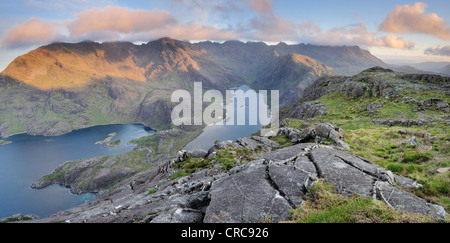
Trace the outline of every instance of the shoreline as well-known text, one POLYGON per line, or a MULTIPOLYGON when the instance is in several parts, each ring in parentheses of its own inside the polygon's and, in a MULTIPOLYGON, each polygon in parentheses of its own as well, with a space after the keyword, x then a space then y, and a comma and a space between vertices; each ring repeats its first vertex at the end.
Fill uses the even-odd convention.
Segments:
POLYGON ((100 124, 83 127, 71 130, 71 131, 57 135, 53 135, 33 134, 29 134, 26 132, 21 132, 12 134, 5 137, 1 137, 0 135, 0 140, 6 139, 17 135, 24 135, 35 136, 52 137, 56 137, 68 134, 76 131, 99 126, 121 125, 130 125, 128 124, 135 125, 142 125, 147 128, 155 132, 159 131, 141 122, 131 122, 129 123, 116 123, 100 124))
POLYGON ((4 140, 0 139, 0 146, 8 145, 9 144, 14 143, 12 141, 4 140))

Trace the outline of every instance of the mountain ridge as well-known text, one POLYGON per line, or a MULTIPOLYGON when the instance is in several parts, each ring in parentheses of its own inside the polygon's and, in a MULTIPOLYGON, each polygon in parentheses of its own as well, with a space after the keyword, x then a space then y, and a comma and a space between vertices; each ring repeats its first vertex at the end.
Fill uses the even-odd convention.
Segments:
POLYGON ((260 42, 252 42, 228 41, 223 43, 209 42, 191 43, 168 38, 163 38, 139 45, 128 42, 110 42, 98 43, 90 41, 75 43, 54 43, 39 48, 17 58, 1 73, 2 83, 9 83, 0 87, 0 100, 4 101, 0 111, 0 136, 6 136, 23 132, 36 135, 58 135, 88 126, 115 123, 142 123, 155 129, 163 129, 170 128, 170 111, 173 107, 170 98, 173 91, 180 89, 192 91, 194 82, 202 82, 204 90, 215 89, 223 92, 228 88, 245 85, 261 88, 280 90, 283 103, 295 102, 305 88, 315 79, 330 72, 323 63, 334 71, 344 65, 360 65, 343 68, 352 71, 364 69, 377 64, 382 61, 357 47, 323 47, 300 44, 291 46, 283 43, 273 46, 260 42), (300 57, 298 52, 307 52, 316 57, 300 57), (264 80, 280 80, 264 86, 264 80), (289 62, 289 55, 298 61, 289 62), (297 93, 288 99, 291 90, 297 93), (283 55, 288 58, 283 63, 283 55))
POLYGON ((74 43, 55 43, 41 47, 17 58, 4 70, 2 74, 31 85, 46 90, 63 88, 64 89, 86 85, 89 81, 106 78, 108 76, 130 79, 143 82, 158 76, 165 72, 176 70, 184 72, 188 72, 190 68, 197 71, 201 70, 201 63, 214 63, 230 70, 245 79, 245 73, 237 68, 241 63, 247 64, 253 71, 252 79, 256 79, 255 75, 273 62, 276 57, 292 54, 304 55, 317 60, 331 67, 341 68, 345 65, 359 66, 363 68, 377 64, 382 64, 382 61, 358 47, 338 47, 318 46, 301 44, 295 45, 280 44, 273 46, 269 46, 261 42, 253 42, 227 41, 223 43, 203 42, 193 44, 168 38, 163 38, 141 45, 136 45, 130 42, 108 42, 100 43, 89 41, 74 43), (237 62, 236 66, 229 62, 237 62), (361 58, 365 60, 361 63, 361 58))

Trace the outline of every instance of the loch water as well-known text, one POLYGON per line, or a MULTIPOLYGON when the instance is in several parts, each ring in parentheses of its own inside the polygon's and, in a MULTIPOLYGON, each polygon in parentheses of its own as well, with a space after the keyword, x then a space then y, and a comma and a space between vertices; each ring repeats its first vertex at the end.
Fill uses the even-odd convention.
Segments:
POLYGON ((123 125, 110 125, 96 126, 78 130, 64 135, 51 137, 41 136, 33 136, 25 134, 15 135, 4 139, 13 143, 0 146, 0 218, 19 213, 24 214, 32 214, 41 218, 49 216, 57 212, 94 200, 97 195, 90 193, 79 195, 72 194, 68 188, 60 185, 52 185, 42 189, 30 189, 31 184, 44 175, 51 173, 59 165, 68 161, 106 155, 116 155, 128 152, 136 147, 127 143, 131 140, 152 134, 153 130, 140 124, 127 124, 123 125), (104 140, 111 133, 117 133, 113 140, 120 139, 121 143, 117 146, 111 147, 94 143, 104 140))

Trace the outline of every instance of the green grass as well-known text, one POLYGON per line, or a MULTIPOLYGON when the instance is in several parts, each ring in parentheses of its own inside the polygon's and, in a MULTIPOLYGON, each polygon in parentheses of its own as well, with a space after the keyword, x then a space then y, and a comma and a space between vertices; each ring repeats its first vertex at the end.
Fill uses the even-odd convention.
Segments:
POLYGON ((108 146, 116 146, 120 144, 121 143, 121 139, 116 139, 118 140, 115 140, 111 142, 108 143, 108 146))
POLYGON ((291 145, 291 139, 290 139, 287 137, 283 135, 280 134, 278 135, 269 139, 273 140, 272 141, 276 142, 283 147, 287 147, 291 145))
POLYGON ((210 162, 217 161, 213 164, 219 164, 221 167, 221 169, 227 171, 234 167, 234 166, 239 165, 255 160, 255 155, 260 151, 256 148, 255 151, 245 148, 241 149, 234 149, 229 148, 217 151, 216 156, 208 159, 204 158, 188 158, 182 162, 177 161, 173 167, 179 170, 173 175, 172 175, 171 179, 175 179, 181 177, 186 176, 204 169, 210 168, 214 165, 210 162), (238 165, 238 161, 240 162, 238 165))
POLYGON ((0 139, 0 146, 5 145, 12 143, 11 141, 7 141, 3 140, 0 139))
POLYGON ((394 210, 381 201, 375 200, 371 198, 364 198, 360 196, 347 197, 337 193, 335 189, 334 185, 327 183, 320 179, 316 184, 311 187, 305 197, 306 201, 298 208, 290 211, 291 222, 302 223, 424 223, 435 222, 431 216, 425 216, 418 214, 413 214, 394 210))
POLYGON ((431 159, 432 155, 429 153, 420 153, 414 152, 412 153, 406 154, 402 161, 402 163, 411 163, 418 164, 429 161, 431 159))
POLYGON ((156 191, 156 190, 157 189, 153 188, 149 190, 147 194, 150 195, 154 194, 156 191))
POLYGON ((234 166, 237 162, 236 158, 237 152, 231 149, 227 149, 223 150, 217 151, 217 156, 213 159, 217 161, 221 164, 223 170, 229 170, 234 167, 234 166))
MULTIPOLYGON (((322 103, 328 104, 327 115, 318 117, 313 120, 306 121, 294 119, 288 119, 291 128, 304 129, 306 122, 313 126, 318 123, 327 122, 338 126, 344 130, 344 140, 350 145, 352 153, 368 159, 393 172, 416 180, 424 186, 422 188, 413 190, 415 194, 431 202, 441 205, 448 211, 450 210, 450 197, 448 193, 450 180, 450 172, 440 174, 435 172, 439 167, 448 167, 450 163, 450 127, 441 119, 447 115, 443 112, 431 111, 416 112, 413 104, 394 98, 374 97, 366 95, 356 98, 336 92, 324 96, 318 100, 322 103), (416 126, 408 127, 376 125, 371 120, 378 119, 405 119, 416 120, 419 116, 427 118, 434 122, 420 127, 416 126), (427 137, 423 138, 416 136, 417 141, 424 146, 406 146, 405 142, 414 135, 408 134, 399 134, 398 131, 403 129, 414 133, 423 132, 428 132, 433 139, 427 137), (372 103, 382 103, 383 107, 370 117, 366 107, 372 103)), ((450 99, 437 92, 410 92, 408 96, 422 99, 436 97, 445 100, 450 99)), ((287 141, 286 138, 276 137, 277 141, 287 141)))
POLYGON ((194 173, 203 169, 209 168, 212 166, 211 161, 215 160, 221 165, 222 170, 228 170, 232 168, 237 162, 236 157, 237 153, 236 150, 228 149, 224 149, 226 150, 221 150, 217 151, 217 155, 213 158, 208 159, 200 158, 188 158, 184 161, 175 163, 174 167, 180 170, 172 176, 171 179, 175 179, 181 177, 194 173))
POLYGON ((33 218, 26 216, 25 217, 19 218, 10 217, 5 219, 1 222, 0 223, 10 223, 17 222, 28 221, 33 220, 33 218))
POLYGON ((151 158, 156 159, 159 155, 172 154, 177 152, 183 148, 187 144, 201 134, 204 128, 200 126, 191 126, 180 131, 180 134, 173 136, 158 136, 158 133, 154 133, 154 134, 137 139, 133 139, 128 143, 135 144, 140 148, 150 148, 152 151, 151 158))

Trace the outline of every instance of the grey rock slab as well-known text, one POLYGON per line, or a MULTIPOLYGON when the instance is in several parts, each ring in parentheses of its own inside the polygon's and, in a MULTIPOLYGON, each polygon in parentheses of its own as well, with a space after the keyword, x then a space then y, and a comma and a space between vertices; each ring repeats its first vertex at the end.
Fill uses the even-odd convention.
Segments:
POLYGON ((294 162, 294 166, 298 169, 300 169, 308 173, 317 177, 318 175, 317 171, 312 161, 311 161, 307 155, 302 155, 304 156, 298 156, 296 160, 294 162))
POLYGON ((207 157, 205 156, 209 153, 207 151, 200 149, 195 149, 191 151, 187 151, 186 155, 187 155, 188 158, 202 158, 207 157))
POLYGON ((364 172, 365 173, 370 175, 378 179, 380 179, 384 181, 388 181, 392 184, 395 180, 393 176, 392 172, 389 172, 380 166, 368 160, 343 151, 336 150, 332 150, 332 155, 342 160, 346 163, 364 172))
POLYGON ((249 149, 254 150, 260 147, 265 148, 271 149, 276 148, 280 148, 281 146, 277 143, 265 137, 253 136, 249 137, 246 137, 238 139, 237 138, 237 143, 243 147, 249 149))
POLYGON ((298 156, 305 153, 313 147, 317 145, 315 144, 309 143, 305 143, 303 144, 299 144, 285 148, 274 151, 269 152, 261 156, 261 158, 266 160, 269 161, 277 161, 294 160, 298 156))
POLYGON ((252 166, 243 171, 214 182, 210 191, 210 196, 211 200, 206 212, 204 220, 205 223, 257 223, 264 222, 269 218, 274 222, 284 221, 289 219, 289 210, 292 209, 289 203, 271 184, 267 178, 267 166, 261 164, 252 166))
POLYGON ((435 218, 445 218, 445 210, 440 206, 429 203, 423 199, 416 196, 410 193, 401 190, 395 187, 389 185, 383 182, 380 187, 384 198, 394 209, 408 212, 413 213, 419 213, 423 215, 431 215, 435 218))
POLYGON ((418 188, 422 186, 422 185, 415 181, 409 178, 397 175, 393 175, 395 176, 395 181, 400 187, 405 188, 418 188))
POLYGON ((283 166, 273 164, 268 166, 270 179, 275 185, 282 194, 289 202, 297 207, 303 202, 302 196, 306 193, 307 189, 307 185, 309 185, 311 181, 315 180, 315 178, 311 178, 310 174, 302 170, 298 169, 294 166, 285 165, 283 166))
POLYGON ((314 163, 318 171, 319 177, 325 178, 325 180, 336 185, 336 187, 339 193, 350 196, 354 194, 358 194, 367 197, 373 195, 373 188, 374 178, 349 164, 340 158, 336 156, 336 150, 321 148, 311 151, 310 158, 314 163))

